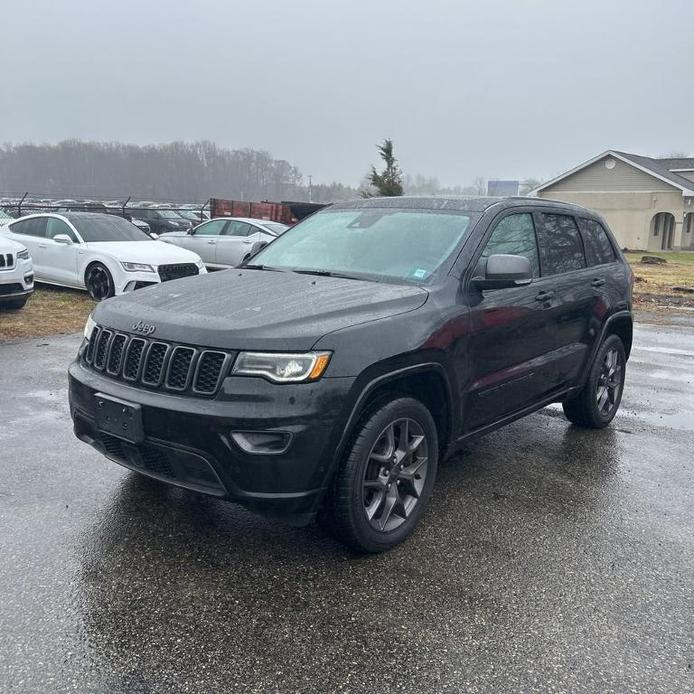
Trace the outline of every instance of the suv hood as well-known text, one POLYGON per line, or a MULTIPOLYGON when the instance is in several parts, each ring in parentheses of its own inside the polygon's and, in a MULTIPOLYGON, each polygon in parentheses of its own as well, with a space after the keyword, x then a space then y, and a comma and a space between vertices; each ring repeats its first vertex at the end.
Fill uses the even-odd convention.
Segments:
POLYGON ((178 247, 168 243, 153 240, 151 241, 89 242, 84 244, 85 249, 106 254, 120 261, 145 263, 157 266, 163 264, 190 263, 198 264, 201 260, 197 254, 189 250, 178 247))
POLYGON ((291 351, 309 350, 322 337, 328 333, 365 322, 373 321, 413 310, 423 305, 429 293, 421 287, 279 272, 244 269, 232 269, 168 282, 110 299, 98 305, 93 317, 98 324, 132 333, 132 326, 141 321, 156 327, 151 338, 216 348, 291 351))

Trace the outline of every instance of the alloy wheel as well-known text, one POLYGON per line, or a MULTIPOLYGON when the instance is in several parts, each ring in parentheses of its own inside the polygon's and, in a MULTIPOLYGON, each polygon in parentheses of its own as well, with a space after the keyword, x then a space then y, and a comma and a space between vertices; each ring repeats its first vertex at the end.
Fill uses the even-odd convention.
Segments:
POLYGON ((596 395, 597 408, 603 416, 608 416, 615 407, 619 397, 622 385, 623 364, 622 364, 617 349, 610 349, 605 355, 601 367, 600 373, 597 384, 596 395))
POLYGON ((389 532, 403 524, 411 514, 418 502, 425 484, 428 469, 429 445, 423 429, 414 419, 404 418, 393 422, 385 428, 372 448, 366 465, 362 487, 362 495, 364 511, 369 524, 380 532, 389 532))
POLYGON ((87 285, 90 296, 97 301, 100 301, 108 297, 110 292, 110 278, 106 269, 100 266, 95 266, 90 270, 87 285))

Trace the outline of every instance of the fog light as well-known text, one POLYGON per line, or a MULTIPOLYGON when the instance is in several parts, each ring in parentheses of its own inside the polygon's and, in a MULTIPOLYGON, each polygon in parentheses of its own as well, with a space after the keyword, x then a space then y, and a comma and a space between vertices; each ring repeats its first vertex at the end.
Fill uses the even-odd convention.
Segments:
POLYGON ((235 443, 245 452, 253 454, 277 455, 286 452, 289 447, 292 436, 290 432, 264 432, 236 431, 230 434, 235 443))

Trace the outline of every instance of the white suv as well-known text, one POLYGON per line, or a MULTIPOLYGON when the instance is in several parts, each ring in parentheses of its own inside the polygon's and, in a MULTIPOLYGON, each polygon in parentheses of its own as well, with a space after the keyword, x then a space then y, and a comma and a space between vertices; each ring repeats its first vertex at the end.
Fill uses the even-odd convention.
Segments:
POLYGON ((0 308, 20 309, 25 305, 33 290, 34 275, 31 257, 26 247, 0 234, 0 308))

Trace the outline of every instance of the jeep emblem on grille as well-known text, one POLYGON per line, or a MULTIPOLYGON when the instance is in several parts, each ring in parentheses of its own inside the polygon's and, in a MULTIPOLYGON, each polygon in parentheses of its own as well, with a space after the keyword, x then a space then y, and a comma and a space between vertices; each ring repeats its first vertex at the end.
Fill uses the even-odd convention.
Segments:
POLYGON ((156 325, 145 323, 143 321, 139 321, 131 325, 132 330, 143 334, 148 336, 154 333, 156 329, 156 325))

